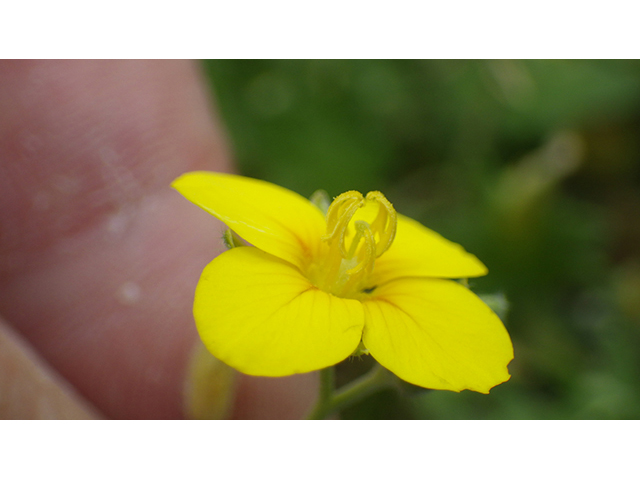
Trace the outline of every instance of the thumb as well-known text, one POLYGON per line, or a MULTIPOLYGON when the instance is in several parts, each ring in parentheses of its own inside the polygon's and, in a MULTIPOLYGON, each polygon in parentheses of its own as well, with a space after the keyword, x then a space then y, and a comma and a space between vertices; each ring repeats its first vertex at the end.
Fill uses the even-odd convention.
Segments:
MULTIPOLYGON (((58 61, 26 62, 7 61, 0 63, 0 172, 0 312, 50 366, 62 376, 104 416, 116 418, 181 418, 184 414, 183 390, 190 357, 197 339, 191 313, 194 288, 202 269, 220 251, 219 226, 209 215, 193 207, 168 187, 170 182, 184 171, 203 169, 225 171, 231 168, 221 129, 209 110, 209 102, 197 64, 183 61, 58 61)), ((315 383, 304 377, 275 380, 241 377, 237 391, 236 416, 267 417, 277 415, 298 416, 307 408, 315 383), (293 403, 283 412, 283 398, 293 403)))

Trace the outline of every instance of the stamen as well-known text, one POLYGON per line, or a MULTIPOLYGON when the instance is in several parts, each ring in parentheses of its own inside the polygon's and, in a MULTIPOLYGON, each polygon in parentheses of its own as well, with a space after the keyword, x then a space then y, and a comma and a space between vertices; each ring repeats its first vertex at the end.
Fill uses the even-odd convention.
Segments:
MULTIPOLYGON (((341 287, 342 292, 361 292, 363 283, 372 272, 375 261, 375 241, 374 236, 368 223, 364 221, 356 221, 355 226, 357 233, 356 237, 360 246, 357 252, 357 264, 345 272, 346 281, 341 287)), ((353 243, 350 250, 354 250, 359 245, 353 243)))
POLYGON ((347 253, 344 257, 347 261, 348 260, 352 259, 356 252, 359 243, 363 235, 363 229, 361 224, 367 222, 357 221, 354 224, 356 231, 354 238, 352 240, 351 245, 347 253))
MULTIPOLYGON (((369 225, 363 221, 356 221, 355 226, 357 233, 356 237, 358 241, 362 238, 364 242, 358 253, 358 264, 346 272, 349 276, 361 272, 366 266, 368 271, 373 269, 375 255, 375 242, 373 234, 369 225)), ((355 238, 350 250, 355 250, 356 245, 355 238)))
POLYGON ((369 192, 366 197, 356 191, 349 191, 340 195, 330 204, 326 214, 327 228, 322 240, 328 243, 322 261, 314 266, 313 275, 315 284, 324 290, 342 297, 353 297, 361 295, 373 270, 376 258, 383 254, 391 245, 396 234, 397 215, 390 202, 379 191, 369 192), (377 215, 370 224, 364 220, 352 220, 355 214, 367 202, 375 202, 378 206, 377 215), (351 224, 356 232, 349 233, 351 224))
POLYGON ((322 238, 322 240, 328 241, 333 239, 336 235, 340 235, 342 240, 344 236, 344 230, 357 210, 364 204, 364 198, 361 193, 354 191, 348 191, 336 197, 329 207, 326 217, 327 219, 327 232, 322 238))
POLYGON ((392 205, 380 191, 372 191, 367 194, 366 201, 377 201, 380 207, 377 215, 371 225, 372 230, 379 233, 379 238, 376 247, 376 257, 380 257, 385 252, 389 249, 395 237, 397 225, 397 214, 392 205))

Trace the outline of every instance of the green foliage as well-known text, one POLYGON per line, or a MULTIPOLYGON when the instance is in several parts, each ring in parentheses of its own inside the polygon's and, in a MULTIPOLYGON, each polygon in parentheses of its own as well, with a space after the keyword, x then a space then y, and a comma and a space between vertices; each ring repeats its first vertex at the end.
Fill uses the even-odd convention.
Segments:
MULTIPOLYGON (((383 191, 399 210, 468 248, 489 266, 489 276, 471 280, 469 286, 506 311, 500 312, 514 340, 515 358, 510 367, 512 379, 487 395, 433 391, 411 395, 379 394, 370 404, 350 408, 348 418, 640 418, 640 238, 640 62, 630 61, 209 61, 205 64, 242 173, 286 186, 308 197, 320 187, 333 196, 350 189, 383 191)), ((341 375, 357 374, 358 361, 341 366, 341 375)))

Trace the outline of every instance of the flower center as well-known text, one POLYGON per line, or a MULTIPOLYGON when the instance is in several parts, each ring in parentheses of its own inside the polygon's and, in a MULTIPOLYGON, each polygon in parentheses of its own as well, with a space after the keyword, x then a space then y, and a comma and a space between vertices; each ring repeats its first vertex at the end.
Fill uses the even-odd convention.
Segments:
POLYGON ((326 246, 317 261, 312 266, 309 273, 311 279, 318 288, 340 297, 357 298, 374 286, 367 285, 367 281, 374 267, 375 259, 381 256, 391 245, 395 237, 397 220, 396 212, 391 204, 382 193, 376 191, 370 192, 365 197, 357 191, 348 191, 336 197, 329 207, 326 215, 327 227, 326 234, 321 237, 326 246))

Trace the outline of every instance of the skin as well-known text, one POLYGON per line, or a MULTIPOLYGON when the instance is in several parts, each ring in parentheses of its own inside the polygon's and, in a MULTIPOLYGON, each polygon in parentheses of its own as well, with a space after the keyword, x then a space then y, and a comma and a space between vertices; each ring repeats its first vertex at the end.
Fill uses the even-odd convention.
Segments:
MULTIPOLYGON (((191 352, 199 342, 191 313, 194 289, 203 268, 222 248, 219 223, 168 187, 179 174, 194 170, 233 171, 233 167, 220 123, 211 112, 212 103, 197 63, 178 61, 0 61, 0 284, 0 342, 6 346, 0 356, 0 368, 14 373, 6 382, 32 393, 0 405, 1 417, 37 417, 33 410, 17 408, 39 397, 49 398, 53 389, 94 418, 184 418, 184 381, 191 352), (40 388, 44 378, 48 388, 40 388)), ((239 376, 234 404, 230 415, 234 418, 299 418, 312 406, 317 390, 317 378, 314 374, 275 379, 239 376)))

